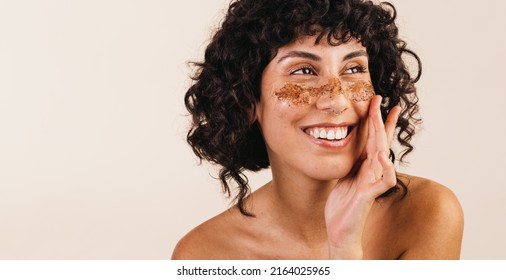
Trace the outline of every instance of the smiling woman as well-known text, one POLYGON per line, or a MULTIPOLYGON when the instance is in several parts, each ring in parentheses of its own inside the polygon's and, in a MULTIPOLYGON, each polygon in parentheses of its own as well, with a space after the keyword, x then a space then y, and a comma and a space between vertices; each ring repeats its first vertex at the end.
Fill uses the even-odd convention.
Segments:
POLYGON ((417 122, 418 100, 414 85, 421 73, 421 66, 415 53, 406 48, 406 43, 398 38, 394 7, 387 3, 377 5, 369 1, 351 0, 314 0, 310 1, 262 0, 238 0, 231 4, 225 19, 207 47, 204 61, 196 64, 194 83, 186 93, 185 103, 194 120, 188 135, 188 142, 198 157, 220 165, 220 179, 225 192, 230 194, 233 183, 238 184, 237 205, 197 227, 180 240, 173 253, 173 259, 434 259, 459 258, 463 226, 462 210, 458 201, 448 188, 427 179, 396 173, 393 163, 397 154, 389 148, 395 138, 403 148, 400 160, 414 148, 410 143, 417 122), (268 167, 272 170, 272 180, 252 194, 243 170, 257 171, 268 167), (418 62, 419 70, 413 78, 403 60, 403 55, 412 55, 418 62))

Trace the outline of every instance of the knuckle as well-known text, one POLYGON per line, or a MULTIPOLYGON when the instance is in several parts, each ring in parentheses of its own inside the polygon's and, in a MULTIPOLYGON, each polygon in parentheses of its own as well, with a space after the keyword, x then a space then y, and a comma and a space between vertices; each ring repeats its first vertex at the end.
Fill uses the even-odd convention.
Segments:
POLYGON ((390 187, 394 186, 397 182, 395 175, 392 174, 391 176, 387 176, 383 179, 385 179, 385 183, 390 187))

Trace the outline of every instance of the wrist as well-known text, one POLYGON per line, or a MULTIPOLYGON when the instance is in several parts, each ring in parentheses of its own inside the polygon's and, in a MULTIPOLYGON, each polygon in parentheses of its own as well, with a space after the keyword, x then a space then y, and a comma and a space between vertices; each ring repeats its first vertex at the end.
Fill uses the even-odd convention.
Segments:
POLYGON ((360 245, 360 248, 345 248, 329 245, 329 259, 338 260, 359 260, 363 259, 363 251, 360 245))

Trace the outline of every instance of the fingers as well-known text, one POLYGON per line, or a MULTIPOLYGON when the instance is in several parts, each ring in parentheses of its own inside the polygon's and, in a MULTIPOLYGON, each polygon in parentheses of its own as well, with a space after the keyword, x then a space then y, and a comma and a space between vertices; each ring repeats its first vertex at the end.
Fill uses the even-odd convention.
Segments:
POLYGON ((369 110, 369 118, 371 119, 374 126, 375 136, 375 140, 377 143, 377 151, 383 151, 388 152, 391 146, 393 140, 396 127, 399 116, 400 115, 401 107, 397 105, 392 108, 389 113, 384 124, 381 115, 381 103, 382 97, 378 95, 372 99, 369 110))
POLYGON ((381 151, 388 152, 389 148, 387 137, 385 131, 385 126, 382 120, 380 108, 381 102, 382 97, 378 95, 373 98, 369 112, 369 116, 372 121, 374 129, 374 136, 376 143, 376 147, 377 151, 381 151))
POLYGON ((387 154, 389 154, 391 144, 394 136, 395 130, 401 109, 400 106, 395 106, 389 113, 384 124, 383 122, 380 109, 382 97, 380 96, 374 96, 370 104, 369 113, 367 120, 368 132, 365 150, 367 162, 362 170, 363 170, 366 180, 372 183, 380 181, 383 182, 380 188, 383 189, 385 183, 390 187, 396 185, 396 179, 395 168, 392 162, 388 159, 387 154))
POLYGON ((368 167, 370 168, 369 179, 374 182, 381 182, 380 187, 377 191, 381 192, 386 190, 383 188, 394 186, 396 183, 396 179, 395 168, 392 162, 388 159, 387 155, 389 152, 401 108, 399 106, 395 106, 390 112, 385 122, 382 120, 380 107, 381 103, 381 96, 375 96, 372 100, 370 105, 368 121, 368 136, 366 145, 367 159, 370 160, 368 167))
POLYGON ((367 173, 366 178, 368 185, 364 185, 369 198, 374 199, 381 195, 390 188, 397 184, 396 177, 395 168, 393 164, 389 159, 385 152, 378 152, 375 159, 371 161, 369 166, 370 168, 369 172, 364 172, 367 173))
POLYGON ((383 176, 382 177, 382 182, 386 185, 384 185, 387 189, 393 186, 397 183, 396 177, 395 168, 393 164, 384 152, 380 152, 378 155, 378 159, 382 167, 383 176))
POLYGON ((370 117, 367 119, 368 127, 368 135, 366 145, 366 150, 365 148, 366 154, 366 158, 371 158, 371 156, 375 154, 376 151, 375 132, 374 124, 371 118, 370 117))

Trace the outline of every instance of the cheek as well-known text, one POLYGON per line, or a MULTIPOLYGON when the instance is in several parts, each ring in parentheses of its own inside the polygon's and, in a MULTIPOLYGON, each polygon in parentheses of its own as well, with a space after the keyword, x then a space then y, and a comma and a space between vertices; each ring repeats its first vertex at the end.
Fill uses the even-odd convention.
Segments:
POLYGON ((360 103, 365 102, 370 103, 370 100, 375 96, 374 88, 370 81, 361 80, 357 81, 344 83, 344 91, 352 103, 360 103))
POLYGON ((268 102, 264 102, 262 106, 263 109, 260 113, 261 117, 259 120, 262 133, 266 144, 269 151, 277 153, 281 153, 289 151, 294 148, 292 147, 293 141, 287 141, 287 139, 297 139, 297 123, 308 113, 304 113, 306 106, 295 106, 285 101, 281 101, 275 98, 271 98, 268 102))
POLYGON ((310 93, 307 89, 297 84, 288 83, 275 90, 270 89, 264 98, 267 111, 269 113, 281 120, 294 121, 300 118, 307 113, 311 106, 311 101, 312 97, 310 93))
POLYGON ((375 94, 374 89, 370 81, 365 81, 359 80, 361 81, 357 81, 345 83, 343 87, 346 94, 351 102, 351 106, 353 106, 358 115, 362 119, 366 119, 368 114, 369 108, 371 101, 375 94))
POLYGON ((280 100, 276 98, 272 98, 266 108, 266 112, 263 113, 270 121, 274 121, 277 123, 282 123, 286 126, 290 123, 295 123, 306 115, 310 109, 311 106, 308 104, 300 104, 296 105, 292 103, 285 100, 280 100))
POLYGON ((286 84, 281 88, 274 92, 274 96, 279 100, 287 102, 289 104, 297 106, 306 106, 310 105, 317 99, 325 95, 342 94, 342 88, 340 80, 337 78, 332 78, 329 83, 323 85, 319 87, 305 86, 297 84, 289 83, 286 84))
POLYGON ((272 98, 276 99, 282 103, 290 106, 295 105, 293 106, 309 105, 311 100, 311 92, 307 89, 297 84, 287 83, 281 88, 275 91, 272 98))
POLYGON ((368 115, 370 103, 371 103, 371 100, 367 100, 367 101, 354 102, 353 101, 351 105, 356 113, 359 117, 361 119, 366 119, 368 115))
POLYGON ((296 132, 299 121, 305 117, 310 109, 310 105, 295 105, 285 100, 281 100, 271 94, 262 96, 263 98, 260 104, 257 108, 258 109, 257 114, 264 138, 268 146, 272 149, 277 149, 282 148, 287 145, 285 139, 295 137, 294 133, 296 132))

